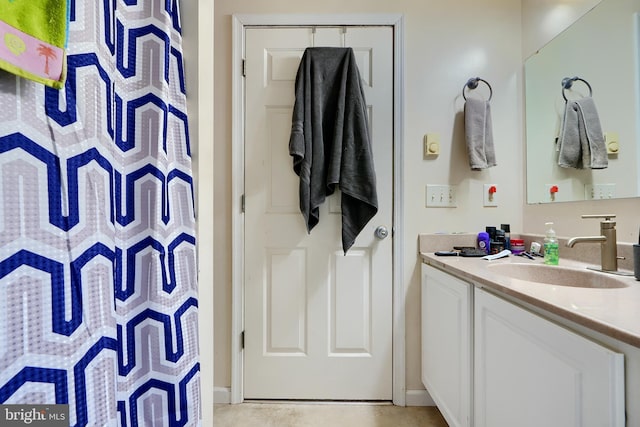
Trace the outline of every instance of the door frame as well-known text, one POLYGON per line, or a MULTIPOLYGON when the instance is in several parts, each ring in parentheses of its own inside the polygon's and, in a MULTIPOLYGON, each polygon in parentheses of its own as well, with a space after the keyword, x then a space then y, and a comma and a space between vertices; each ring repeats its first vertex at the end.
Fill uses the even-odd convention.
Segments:
POLYGON ((247 27, 340 26, 388 26, 393 28, 394 81, 393 88, 393 134, 394 138, 393 155, 393 245, 392 258, 393 280, 392 373, 393 383, 392 398, 395 405, 406 406, 405 331, 405 292, 403 278, 404 248, 403 227, 404 190, 402 169, 404 132, 404 15, 398 14, 233 14, 232 19, 232 204, 232 305, 231 344, 231 380, 230 401, 233 405, 244 401, 242 334, 244 327, 244 247, 245 239, 243 214, 245 134, 244 128, 245 88, 242 67, 244 57, 245 31, 247 27))

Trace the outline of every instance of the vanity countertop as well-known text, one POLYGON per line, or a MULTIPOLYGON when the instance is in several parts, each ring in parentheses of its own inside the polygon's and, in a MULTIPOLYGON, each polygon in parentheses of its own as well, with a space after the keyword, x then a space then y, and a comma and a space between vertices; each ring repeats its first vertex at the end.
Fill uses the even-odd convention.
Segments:
MULTIPOLYGON (((450 256, 437 256, 431 252, 419 252, 422 262, 471 282, 475 285, 491 289, 559 316, 593 330, 634 346, 640 348, 640 281, 636 281, 634 277, 620 277, 630 285, 623 288, 585 288, 569 286, 559 286, 514 279, 492 272, 488 265, 498 263, 530 264, 534 263, 543 264, 542 257, 531 260, 522 257, 512 256, 491 261, 480 258, 473 258, 450 256)), ((581 269, 591 264, 560 258, 560 266, 581 269)), ((593 274, 608 274, 595 272, 593 274)))

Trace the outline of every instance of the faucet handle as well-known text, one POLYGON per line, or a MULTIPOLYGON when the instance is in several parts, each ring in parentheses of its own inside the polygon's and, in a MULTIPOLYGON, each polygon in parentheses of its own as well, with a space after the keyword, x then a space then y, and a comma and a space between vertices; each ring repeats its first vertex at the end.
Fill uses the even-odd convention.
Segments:
POLYGON ((610 221, 611 219, 616 217, 616 215, 614 214, 584 214, 586 215, 581 215, 581 218, 585 219, 602 218, 606 220, 604 221, 610 221))
POLYGON ((615 230, 616 224, 616 220, 612 220, 617 216, 614 214, 594 214, 590 215, 581 215, 581 217, 585 219, 594 218, 603 218, 604 220, 600 222, 600 227, 601 233, 604 233, 604 230, 615 230))

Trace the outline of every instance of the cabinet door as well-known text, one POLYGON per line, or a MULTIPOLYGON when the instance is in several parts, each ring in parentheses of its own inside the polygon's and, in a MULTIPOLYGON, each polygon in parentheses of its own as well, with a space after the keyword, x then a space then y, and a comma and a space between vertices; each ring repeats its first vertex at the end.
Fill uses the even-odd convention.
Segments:
POLYGON ((476 427, 556 427, 624 426, 624 368, 623 355, 609 350, 562 327, 480 289, 476 289, 474 297, 475 328, 474 409, 476 427))
POLYGON ((450 427, 470 426, 471 394, 471 308, 472 285, 427 265, 422 264, 422 381, 450 427))

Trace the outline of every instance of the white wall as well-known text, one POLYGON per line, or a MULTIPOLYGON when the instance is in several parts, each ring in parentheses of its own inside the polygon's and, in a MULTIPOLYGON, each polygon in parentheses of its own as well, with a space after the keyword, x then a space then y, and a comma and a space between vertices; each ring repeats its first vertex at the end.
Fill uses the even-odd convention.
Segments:
POLYGON ((383 0, 326 0, 319 2, 284 0, 217 0, 215 4, 215 139, 213 168, 215 205, 214 224, 215 350, 215 386, 229 388, 231 381, 230 331, 231 327, 231 104, 231 14, 236 13, 400 13, 405 14, 405 102, 406 120, 404 129, 405 237, 406 340, 406 385, 408 390, 423 390, 420 378, 420 358, 419 263, 417 256, 417 237, 420 232, 459 231, 479 232, 487 225, 512 224, 512 232, 522 231, 522 208, 524 201, 522 128, 521 123, 522 64, 521 15, 520 2, 511 0, 424 0, 398 0, 394 2, 383 0), (469 169, 464 141, 461 92, 466 80, 478 75, 493 86, 492 114, 498 166, 482 172, 473 172, 469 169), (446 209, 425 208, 425 184, 452 184, 458 187, 458 207, 446 209), (422 155, 422 138, 425 133, 440 133, 442 154, 436 160, 423 160, 422 155), (483 208, 483 183, 497 184, 500 204, 497 208, 483 208))
POLYGON ((523 58, 527 58, 555 37, 569 25, 574 22, 591 9, 598 4, 602 0, 573 0, 569 1, 555 0, 521 0, 522 5, 523 53, 523 58))

